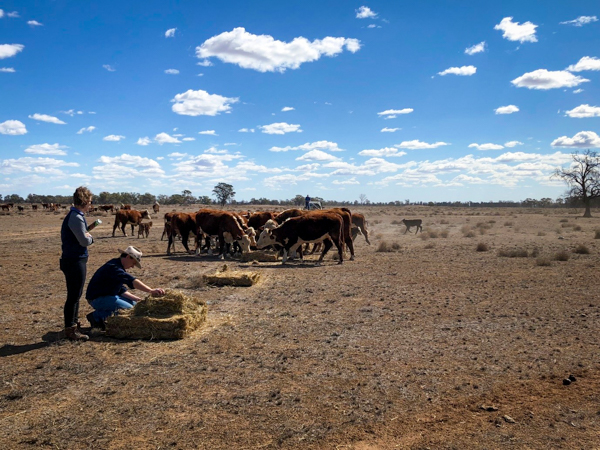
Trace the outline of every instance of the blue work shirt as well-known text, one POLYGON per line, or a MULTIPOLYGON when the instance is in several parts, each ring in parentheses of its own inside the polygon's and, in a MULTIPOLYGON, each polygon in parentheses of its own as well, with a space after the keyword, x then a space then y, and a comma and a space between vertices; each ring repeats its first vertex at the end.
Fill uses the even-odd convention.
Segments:
POLYGON ((116 258, 107 262, 95 272, 88 285, 86 293, 86 300, 92 301, 100 297, 119 295, 127 291, 126 285, 133 290, 133 281, 137 279, 125 271, 120 258, 116 258))

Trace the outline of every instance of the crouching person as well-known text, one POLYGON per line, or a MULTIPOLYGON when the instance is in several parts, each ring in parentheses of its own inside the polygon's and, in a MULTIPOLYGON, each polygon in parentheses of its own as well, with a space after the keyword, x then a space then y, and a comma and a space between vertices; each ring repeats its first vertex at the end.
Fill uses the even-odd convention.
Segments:
POLYGON ((141 262, 142 252, 133 246, 129 246, 124 251, 119 249, 120 257, 112 259, 97 270, 89 282, 85 297, 94 310, 86 316, 92 327, 105 329, 105 319, 114 314, 120 309, 129 309, 142 299, 129 292, 127 288, 140 290, 149 293, 153 296, 162 296, 166 292, 161 288, 152 289, 126 271, 134 266, 141 268, 141 262))

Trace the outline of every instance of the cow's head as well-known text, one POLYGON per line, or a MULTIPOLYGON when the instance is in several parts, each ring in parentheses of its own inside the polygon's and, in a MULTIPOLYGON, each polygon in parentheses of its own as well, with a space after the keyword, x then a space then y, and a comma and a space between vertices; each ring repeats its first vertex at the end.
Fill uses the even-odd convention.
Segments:
POLYGON ((273 235, 269 229, 265 228, 261 233, 258 240, 256 244, 256 247, 260 249, 276 243, 276 239, 273 235))
POLYGON ((244 253, 249 253, 250 251, 251 240, 249 236, 245 235, 244 235, 237 241, 242 249, 243 254, 244 253))
POLYGON ((271 219, 269 219, 265 224, 263 227, 264 230, 270 230, 275 228, 279 226, 279 225, 275 220, 271 219))
POLYGON ((144 219, 151 219, 151 217, 148 210, 147 209, 141 212, 141 218, 144 219))
POLYGON ((251 246, 256 246, 256 232, 254 228, 252 227, 248 227, 245 232, 248 237, 249 237, 251 246))

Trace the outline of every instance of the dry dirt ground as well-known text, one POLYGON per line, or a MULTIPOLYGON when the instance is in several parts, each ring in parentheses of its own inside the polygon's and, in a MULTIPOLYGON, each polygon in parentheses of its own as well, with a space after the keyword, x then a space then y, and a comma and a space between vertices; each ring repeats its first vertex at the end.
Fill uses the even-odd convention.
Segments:
MULTIPOLYGON (((166 257, 166 241, 161 242, 162 221, 156 218, 148 240, 111 235, 114 216, 103 214, 104 224, 93 232, 97 242, 90 249, 88 276, 125 246, 134 244, 144 251, 143 268, 132 272, 152 287, 176 288, 205 299, 210 304, 207 325, 181 341, 120 341, 96 334, 86 344, 60 340, 66 286, 58 265, 60 250, 59 228, 64 214, 27 211, 0 214, 0 448, 113 449, 149 448, 261 449, 585 449, 600 448, 600 304, 598 268, 600 219, 578 219, 582 211, 566 210, 484 209, 414 207, 358 208, 369 220, 372 245, 368 246, 362 236, 357 237, 356 260, 337 265, 329 254, 321 267, 314 267, 314 255, 304 262, 251 264, 230 260, 229 268, 261 271, 264 280, 251 288, 213 288, 198 282, 202 274, 216 271, 223 263, 213 257, 183 255, 180 243, 171 257, 166 257), (424 234, 403 234, 402 217, 423 218, 424 234), (527 253, 527 257, 498 256, 514 251, 527 253), (571 374, 577 379, 568 386, 562 381, 571 374)), ((83 299, 80 314, 82 320, 91 309, 83 299)))

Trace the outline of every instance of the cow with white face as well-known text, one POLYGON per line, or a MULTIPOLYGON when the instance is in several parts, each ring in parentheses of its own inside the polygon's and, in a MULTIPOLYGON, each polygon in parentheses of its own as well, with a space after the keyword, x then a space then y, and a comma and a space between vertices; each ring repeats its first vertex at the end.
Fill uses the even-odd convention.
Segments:
POLYGON ((283 253, 282 264, 287 263, 288 255, 293 253, 305 243, 310 243, 323 242, 324 246, 323 250, 319 259, 317 265, 321 263, 325 255, 334 244, 338 250, 339 260, 339 264, 343 263, 344 226, 342 217, 338 214, 318 211, 320 212, 310 212, 300 216, 288 219, 280 225, 272 228, 273 224, 265 225, 265 229, 261 233, 257 242, 257 247, 262 248, 273 245, 278 245, 283 247, 283 253))

